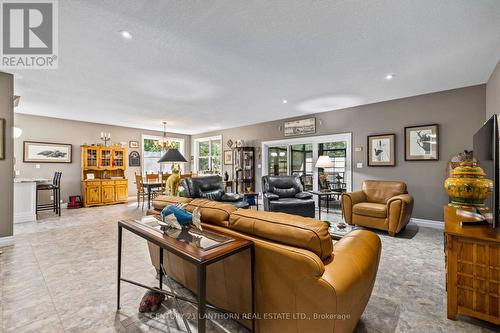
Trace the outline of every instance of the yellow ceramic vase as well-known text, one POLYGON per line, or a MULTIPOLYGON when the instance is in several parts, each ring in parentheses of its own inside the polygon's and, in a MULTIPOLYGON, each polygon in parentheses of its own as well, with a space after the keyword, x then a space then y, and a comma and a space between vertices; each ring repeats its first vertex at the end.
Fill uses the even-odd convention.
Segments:
POLYGON ((491 195, 493 184, 492 180, 484 178, 485 174, 482 168, 478 167, 476 162, 469 163, 463 162, 452 171, 452 177, 445 180, 444 186, 451 200, 450 204, 448 205, 461 208, 473 207, 484 208, 484 200, 491 195))

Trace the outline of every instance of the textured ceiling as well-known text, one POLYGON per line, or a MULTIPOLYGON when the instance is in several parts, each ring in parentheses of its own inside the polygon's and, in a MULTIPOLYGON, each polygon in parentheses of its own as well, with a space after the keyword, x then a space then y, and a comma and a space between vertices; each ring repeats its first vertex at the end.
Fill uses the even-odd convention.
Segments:
POLYGON ((477 84, 486 82, 500 56, 500 0, 380 0, 376 1, 292 0, 217 0, 195 1, 137 0, 59 1, 59 69, 50 71, 34 70, 19 71, 15 91, 22 96, 17 112, 149 129, 162 130, 162 120, 168 121, 168 130, 189 134, 330 110, 477 84), (123 41, 118 32, 122 30, 130 31, 135 38, 123 41), (390 81, 383 79, 389 72, 396 76, 390 81))

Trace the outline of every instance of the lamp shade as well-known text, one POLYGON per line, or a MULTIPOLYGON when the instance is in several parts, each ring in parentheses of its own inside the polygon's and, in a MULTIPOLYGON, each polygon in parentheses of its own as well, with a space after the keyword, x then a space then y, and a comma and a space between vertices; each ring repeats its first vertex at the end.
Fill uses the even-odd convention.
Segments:
POLYGON ((169 148, 165 153, 160 159, 157 163, 177 162, 187 162, 187 161, 184 157, 178 150, 174 148, 169 148))
POLYGON ((331 160, 329 156, 324 155, 319 157, 316 163, 316 168, 332 168, 334 167, 334 163, 331 160))

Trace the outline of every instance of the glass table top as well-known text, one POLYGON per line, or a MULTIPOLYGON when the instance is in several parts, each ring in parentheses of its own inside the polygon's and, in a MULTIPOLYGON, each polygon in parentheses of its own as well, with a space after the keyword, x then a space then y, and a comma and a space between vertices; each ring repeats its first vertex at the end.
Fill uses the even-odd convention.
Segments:
POLYGON ((323 221, 328 224, 329 224, 328 233, 329 231, 330 235, 335 236, 340 238, 344 236, 350 232, 359 229, 359 228, 353 225, 350 225, 344 222, 323 221))
POLYGON ((163 231, 160 223, 162 219, 158 216, 147 216, 138 221, 138 222, 156 230, 161 233, 179 241, 186 243, 199 249, 205 251, 216 247, 233 241, 234 239, 224 235, 204 229, 203 230, 199 230, 194 226, 189 229, 180 229, 182 230, 166 227, 163 231))

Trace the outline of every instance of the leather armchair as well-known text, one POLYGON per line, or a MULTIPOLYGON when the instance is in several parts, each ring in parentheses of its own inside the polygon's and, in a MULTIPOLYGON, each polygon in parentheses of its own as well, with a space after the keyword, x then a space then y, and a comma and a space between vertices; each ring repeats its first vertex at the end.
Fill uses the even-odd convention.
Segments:
POLYGON ((363 182, 362 190, 350 193, 344 193, 342 196, 342 209, 345 221, 349 224, 363 226, 388 231, 389 235, 394 236, 405 228, 411 217, 413 206, 413 197, 407 193, 407 187, 404 182, 394 181, 380 181, 368 180, 363 182))
POLYGON ((181 180, 181 184, 185 189, 186 193, 184 196, 188 198, 202 198, 217 201, 231 203, 240 208, 247 208, 248 204, 244 200, 243 195, 225 192, 221 176, 214 175, 216 176, 206 176, 186 178, 181 180))
POLYGON ((262 183, 264 211, 281 212, 308 217, 315 217, 315 203, 311 194, 303 191, 303 187, 299 176, 262 176, 262 183))

